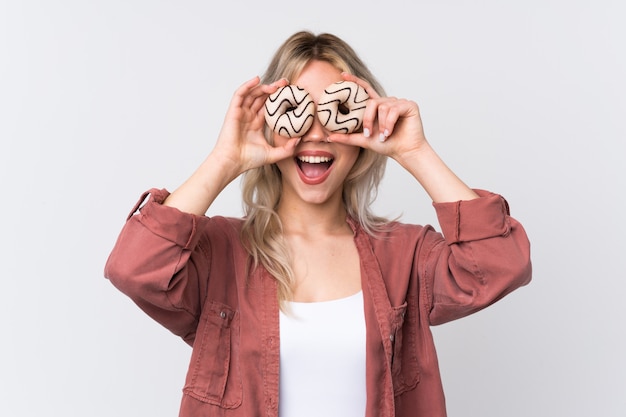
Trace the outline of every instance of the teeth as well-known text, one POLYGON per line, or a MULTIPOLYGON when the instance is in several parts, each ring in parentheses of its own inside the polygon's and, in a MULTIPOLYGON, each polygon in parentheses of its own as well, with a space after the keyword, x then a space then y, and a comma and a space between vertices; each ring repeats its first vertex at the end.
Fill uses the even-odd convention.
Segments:
POLYGON ((329 162, 333 159, 332 158, 324 156, 299 156, 298 159, 303 162, 308 163, 313 163, 315 164, 329 162))

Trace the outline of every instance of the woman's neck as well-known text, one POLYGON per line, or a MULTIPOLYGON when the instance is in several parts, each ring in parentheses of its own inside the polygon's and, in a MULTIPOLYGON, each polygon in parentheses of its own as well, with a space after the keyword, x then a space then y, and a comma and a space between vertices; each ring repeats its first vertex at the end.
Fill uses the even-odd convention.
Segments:
POLYGON ((347 230, 351 230, 346 222, 347 213, 342 201, 333 204, 329 201, 323 204, 307 204, 279 203, 277 211, 283 225, 283 230, 285 234, 325 235, 343 233, 347 230))

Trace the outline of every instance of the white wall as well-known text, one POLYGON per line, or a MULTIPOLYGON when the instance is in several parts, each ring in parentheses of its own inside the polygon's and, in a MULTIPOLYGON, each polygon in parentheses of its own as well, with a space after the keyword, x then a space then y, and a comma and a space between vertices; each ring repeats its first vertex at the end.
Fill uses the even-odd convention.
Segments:
MULTIPOLYGON (((0 169, 2 222, 0 328, 0 416, 175 416, 190 349, 150 320, 102 277, 103 265, 126 216, 139 194, 151 186, 174 188, 184 180, 211 149, 232 92, 240 83, 262 72, 272 53, 289 34, 302 28, 336 33, 351 43, 381 80, 389 94, 414 99, 421 105, 427 136, 451 167, 470 185, 500 192, 508 198, 514 215, 527 227, 533 246, 534 282, 483 313, 435 329, 451 417, 625 416, 626 408, 624 213, 626 56, 623 2, 574 0, 478 1, 387 1, 237 2, 140 0, 74 1, 0 0, 0 169)), ((403 214, 406 222, 432 223, 436 221, 426 194, 391 162, 377 208, 380 215, 403 214)), ((240 214, 239 190, 235 182, 208 213, 240 214)))

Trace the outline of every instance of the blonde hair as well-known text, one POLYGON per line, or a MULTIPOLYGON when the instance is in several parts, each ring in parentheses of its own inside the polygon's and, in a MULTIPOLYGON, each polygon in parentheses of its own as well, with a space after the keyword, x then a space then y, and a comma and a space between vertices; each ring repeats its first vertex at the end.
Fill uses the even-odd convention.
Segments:
MULTIPOLYGON (((243 175, 242 186, 245 219, 242 231, 242 239, 256 267, 261 264, 271 273, 278 283, 278 296, 281 303, 292 298, 292 290, 295 279, 290 255, 282 234, 282 223, 276 211, 282 190, 281 174, 276 165, 272 164, 248 171, 243 175)), ((290 36, 276 52, 261 80, 262 83, 269 83, 284 78, 292 80, 298 76, 308 62, 315 60, 328 62, 340 70, 353 74, 366 81, 382 96, 384 92, 381 86, 355 52, 349 45, 335 35, 325 33, 317 35, 307 31, 302 31, 290 36)), ((367 149, 361 149, 359 156, 344 182, 343 199, 348 215, 360 223, 364 230, 372 235, 388 220, 376 216, 372 213, 370 207, 376 196, 378 187, 384 173, 387 158, 367 149)), ((273 135, 267 126, 265 136, 269 142, 273 144, 273 135)))

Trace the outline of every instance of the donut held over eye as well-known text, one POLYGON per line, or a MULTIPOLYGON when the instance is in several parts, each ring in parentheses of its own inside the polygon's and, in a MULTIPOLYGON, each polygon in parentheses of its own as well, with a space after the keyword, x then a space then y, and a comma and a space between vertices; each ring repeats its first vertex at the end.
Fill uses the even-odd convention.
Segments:
POLYGON ((352 133, 361 128, 367 100, 369 96, 364 88, 353 82, 349 81, 339 81, 326 88, 318 103, 317 108, 318 117, 326 129, 332 132, 341 133, 352 133))
POLYGON ((294 85, 288 85, 281 88, 267 98, 265 104, 265 119, 268 126, 276 133, 289 138, 300 137, 310 128, 314 120, 315 114, 315 104, 309 93, 305 90, 294 85))

